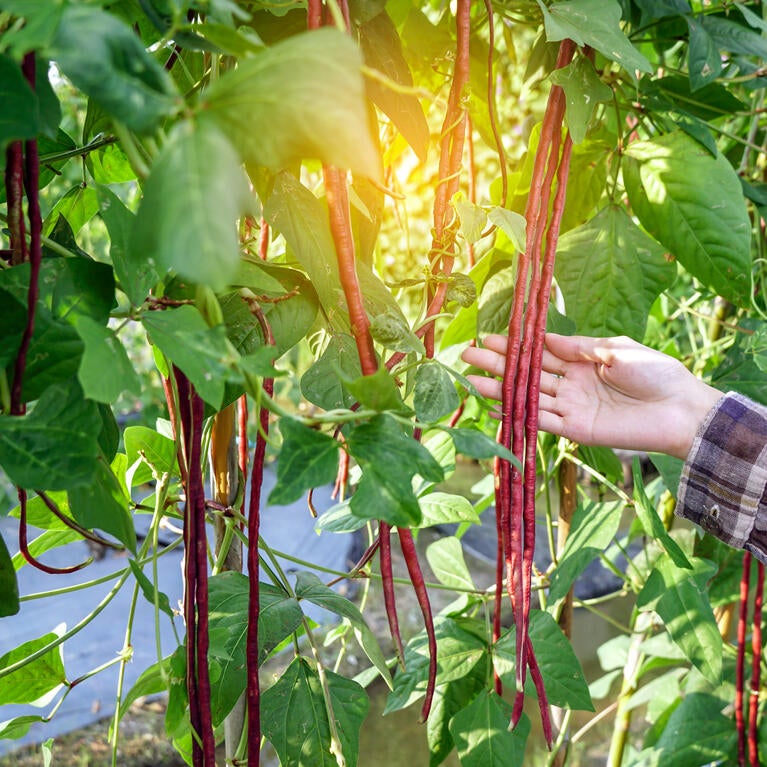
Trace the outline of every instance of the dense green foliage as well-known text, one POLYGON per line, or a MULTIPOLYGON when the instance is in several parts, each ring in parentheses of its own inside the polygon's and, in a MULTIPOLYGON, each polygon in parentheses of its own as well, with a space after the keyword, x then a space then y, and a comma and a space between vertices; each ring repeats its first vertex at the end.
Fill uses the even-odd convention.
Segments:
MULTIPOLYGON (((493 591, 476 587, 463 558, 461 538, 493 501, 492 481, 480 482, 466 499, 444 486, 458 466, 509 456, 494 440, 496 424, 466 379, 457 353, 477 336, 506 329, 542 112, 551 84, 564 88, 573 156, 548 325, 557 332, 633 336, 684 360, 697 373, 767 403, 767 298, 765 291, 767 8, 762 2, 671 0, 511 0, 472 4, 469 81, 458 106, 470 116, 469 143, 448 229, 458 239, 455 271, 444 275, 431 242, 440 135, 456 49, 454 8, 438 2, 349 0, 351 35, 334 27, 347 3, 327 2, 328 27, 308 33, 305 3, 289 0, 0 0, 0 158, 7 180, 0 192, 0 363, 0 466, 10 482, 30 493, 23 524, 41 530, 28 548, 35 559, 95 529, 127 549, 129 561, 113 589, 137 587, 166 622, 174 614, 149 565, 159 553, 155 533, 163 517, 182 518, 181 469, 158 380, 177 367, 204 401, 208 418, 245 394, 274 417, 269 446, 278 477, 268 503, 289 504, 336 480, 340 456, 351 459, 350 493, 316 522, 321 535, 375 533, 377 520, 412 530, 456 523, 458 531, 431 544, 426 555, 435 578, 457 596, 435 619, 438 659, 436 699, 425 730, 435 767, 455 750, 462 765, 576 764, 588 725, 574 735, 570 717, 614 703, 611 765, 734 763, 734 639, 716 623, 738 600, 741 554, 670 520, 679 462, 657 455, 658 478, 625 494, 620 461, 611 451, 539 436, 540 523, 555 537, 557 484, 563 466, 576 461, 584 477, 568 541, 537 578, 530 632, 551 705, 563 710, 554 752, 545 755, 525 719, 509 733, 509 703, 493 691, 493 671, 514 690, 514 628, 493 645, 487 623, 493 591), (597 559, 619 578, 615 591, 580 606, 619 601, 629 623, 598 651, 604 677, 589 680, 558 622, 574 581, 597 559), (357 276, 378 358, 403 357, 392 369, 363 376, 328 217, 320 163, 347 169, 357 276), (43 259, 19 402, 14 392, 32 271, 13 193, 13 148, 37 140, 43 259), (155 482, 150 536, 137 540, 131 490, 155 482), (581 47, 572 64, 552 72, 558 42, 568 37, 581 47), (432 293, 447 282, 447 300, 436 319, 425 315, 432 293), (424 329, 434 323, 437 354, 425 354, 424 329), (32 83, 21 69, 33 53, 37 67, 32 83), (263 380, 277 375, 275 395, 265 396, 263 380), (138 407, 141 424, 117 425, 138 407), (631 716, 645 722, 629 737, 631 716)), ((425 695, 429 661, 426 633, 406 637, 405 670, 394 668, 392 646, 374 635, 357 605, 330 589, 308 562, 296 578, 280 573, 264 540, 258 661, 283 653, 282 676, 261 691, 261 726, 285 767, 365 763, 358 737, 369 707, 365 687, 380 677, 392 686, 386 712, 410 706, 425 695), (313 603, 343 620, 328 638, 331 650, 356 640, 369 667, 355 678, 330 670, 302 608, 313 603)), ((245 689, 249 579, 217 567, 209 581, 211 712, 217 734, 245 689)), ((71 689, 60 647, 76 637, 77 626, 22 644, 0 659, 0 703, 30 703, 71 689)), ((167 733, 190 760, 191 739, 183 644, 118 699, 115 727, 131 702, 143 694, 169 691, 167 733)), ((15 571, 30 564, 0 539, 0 616, 11 626, 19 609, 44 609, 17 590, 15 571)), ((242 493, 229 514, 209 506, 210 519, 227 517, 228 541, 241 536, 242 493)), ((6 721, 0 737, 20 738, 39 715, 6 721)), ((365 592, 379 571, 373 563, 360 579, 365 592)))

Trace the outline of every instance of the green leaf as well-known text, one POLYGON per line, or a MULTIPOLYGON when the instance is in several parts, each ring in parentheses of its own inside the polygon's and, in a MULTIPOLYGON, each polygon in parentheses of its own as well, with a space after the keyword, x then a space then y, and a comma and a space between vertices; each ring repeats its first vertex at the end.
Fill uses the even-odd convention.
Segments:
MULTIPOLYGON (((332 754, 328 714, 317 672, 303 657, 296 657, 275 685, 262 692, 261 701, 261 720, 264 733, 276 750, 282 765, 310 765, 314 767, 337 767, 336 756, 332 754)), ((348 765, 356 764, 359 752, 359 733, 369 707, 369 700, 363 688, 353 681, 326 670, 329 693, 343 757, 348 765)))
MULTIPOLYGON (((212 685, 212 714, 216 724, 222 722, 244 691, 247 683, 246 660, 249 584, 247 576, 233 572, 223 572, 209 578, 209 601, 210 659, 220 667, 220 675, 212 685)), ((303 616, 299 603, 279 588, 265 583, 259 583, 260 609, 258 623, 259 651, 259 666, 263 663, 272 651, 284 640, 299 629, 303 616)))
POLYGON ((435 422, 452 413, 460 406, 460 400, 451 377, 442 364, 433 360, 427 360, 417 368, 415 377, 414 400, 414 407, 417 419, 422 422, 435 422))
POLYGON ((574 144, 580 144, 585 139, 588 127, 595 109, 598 103, 610 101, 613 95, 610 87, 601 80, 592 63, 587 57, 579 56, 576 60, 566 67, 554 71, 551 76, 552 83, 561 86, 565 92, 566 104, 565 119, 574 144))
POLYGON ((129 509, 129 499, 126 495, 122 485, 111 469, 104 461, 100 460, 92 483, 70 489, 68 493, 69 504, 73 517, 83 526, 90 529, 97 528, 112 535, 129 548, 135 554, 137 542, 132 516, 129 509))
POLYGON ((338 374, 339 369, 345 379, 358 379, 362 374, 357 349, 353 337, 346 334, 338 333, 332 336, 323 354, 302 376, 300 384, 303 396, 312 403, 326 410, 350 408, 355 404, 356 400, 343 385, 338 374))
POLYGON ((674 132, 649 141, 635 142, 627 148, 623 168, 624 178, 631 205, 645 228, 672 252, 692 275, 724 297, 739 303, 748 302, 751 286, 750 278, 751 262, 750 250, 751 228, 738 177, 726 158, 720 155, 715 158, 695 141, 682 132, 674 132), (716 189, 715 202, 709 192, 716 189))
POLYGON ((4 152, 7 146, 13 141, 34 138, 38 131, 38 102, 34 92, 26 80, 18 63, 8 56, 0 54, 0 151, 4 152))
POLYGON ((450 721, 450 732, 453 737, 462 767, 522 767, 527 739, 530 732, 530 721, 524 714, 513 731, 508 731, 512 707, 493 691, 479 694, 470 705, 458 712, 450 721))
MULTIPOLYGON (((366 65, 377 70, 396 83, 407 88, 413 86, 413 79, 402 51, 402 45, 396 27, 385 10, 359 26, 358 33, 366 65)), ((365 83, 368 96, 391 120, 411 147, 421 162, 425 162, 430 139, 428 125, 421 103, 415 95, 390 88, 385 84, 368 77, 365 83)))
POLYGON ((374 341, 391 350, 407 353, 425 354, 425 349, 422 341, 414 333, 407 322, 402 316, 400 312, 387 312, 373 317, 369 326, 370 333, 374 341))
POLYGON ((724 703, 719 697, 699 692, 694 692, 685 696, 671 714, 659 738, 653 746, 640 752, 631 767, 659 767, 672 764, 676 767, 698 767, 702 765, 727 764, 735 752, 737 735, 733 718, 722 714, 724 703))
POLYGON ((366 526, 366 520, 354 515, 351 510, 349 501, 345 501, 332 507, 328 511, 320 515, 315 524, 315 529, 319 532, 346 533, 353 532, 366 526))
POLYGON ((479 429, 471 427, 463 427, 459 428, 444 428, 443 430, 449 434, 455 445, 456 452, 480 460, 496 457, 504 458, 521 470, 521 465, 519 461, 510 450, 497 442, 479 429))
POLYGON ((412 487, 412 482, 410 476, 398 474, 386 474, 384 470, 379 470, 367 465, 350 502, 350 508, 353 514, 363 520, 383 520, 393 527, 416 527, 422 523, 422 516, 419 504, 412 487))
POLYGON ((377 471, 388 474, 401 472, 409 477, 419 474, 428 481, 437 482, 443 478, 443 470, 439 464, 425 447, 406 433, 397 421, 391 416, 384 414, 376 416, 369 421, 358 425, 347 435, 347 444, 352 455, 359 461, 376 467, 377 471))
POLYGON ((518 252, 524 252, 526 248, 526 219, 518 213, 501 207, 495 207, 490 209, 488 216, 488 220, 504 232, 518 252))
POLYGON ((0 739, 9 740, 19 739, 25 736, 33 724, 41 723, 44 721, 43 717, 36 715, 22 716, 0 723, 0 739))
POLYGON ((635 503, 634 508, 638 518, 647 535, 655 538, 657 542, 661 545, 674 563, 680 568, 691 569, 691 564, 675 540, 668 533, 657 511, 647 495, 643 483, 639 460, 636 456, 633 461, 633 472, 634 488, 633 495, 635 503))
POLYGON ((442 584, 455 589, 472 590, 476 589, 464 559, 462 546, 460 540, 452 535, 435 541, 429 545, 426 551, 427 560, 434 574, 442 584))
POLYGON ((176 111, 179 101, 171 80, 161 65, 145 50, 141 41, 131 28, 112 15, 98 8, 86 5, 70 5, 65 8, 56 34, 48 53, 74 85, 96 101, 112 116, 135 132, 150 132, 159 126, 160 120, 176 111))
POLYGON ((488 277, 482 286, 478 302, 477 329, 479 333, 504 333, 508 331, 508 324, 511 310, 516 279, 516 262, 510 255, 497 251, 493 255, 493 264, 488 277))
POLYGON ((3 332, 0 338, 0 367, 4 368, 10 362, 15 360, 26 325, 27 317, 26 306, 15 298, 10 292, 0 289, 0 301, 3 307, 3 332))
POLYGON ((155 605, 155 594, 156 596, 159 609, 173 619, 174 615, 170 605, 168 596, 163 592, 157 590, 156 585, 152 583, 142 570, 135 560, 129 558, 128 563, 132 572, 138 583, 145 598, 151 605, 155 605))
POLYGON ((8 550, 2 536, 0 536, 0 617, 5 617, 16 614, 20 610, 18 585, 14 567, 8 550))
POLYGON ((397 385, 391 373, 381 366, 374 374, 360 377, 352 380, 342 379, 344 386, 361 406, 381 412, 388 410, 400 413, 408 412, 408 408, 404 404, 397 385))
POLYGON ((103 326, 86 316, 77 318, 76 329, 85 346, 77 376, 85 396, 89 399, 104 403, 110 403, 116 400, 123 391, 129 391, 138 396, 141 392, 141 383, 124 347, 113 330, 103 326))
POLYGON ((137 214, 130 244, 131 259, 154 261, 161 269, 173 271, 183 278, 208 285, 215 290, 222 290, 235 277, 240 259, 236 222, 237 218, 252 207, 250 191, 235 150, 225 135, 210 123, 185 121, 174 130, 153 165, 151 173, 143 188, 144 195, 137 214))
MULTIPOLYGON (((3 678, 3 683, 0 687, 0 705, 11 704, 31 704, 44 705, 63 684, 67 682, 62 657, 62 646, 58 645, 35 660, 24 665, 3 678)), ((58 634, 52 632, 37 638, 20 644, 12 650, 0 657, 0 672, 30 656, 58 638, 58 634)))
POLYGON ((132 487, 150 482, 155 478, 155 471, 159 476, 163 473, 178 474, 176 445, 174 441, 147 427, 141 426, 134 426, 125 428, 123 436, 129 469, 126 478, 130 487, 132 487))
POLYGON ((433 492, 419 498, 419 503, 422 514, 422 519, 419 528, 441 525, 466 523, 473 524, 480 524, 479 515, 470 502, 463 496, 440 492, 433 492))
MULTIPOLYGON (((530 613, 530 624, 529 633, 540 668, 549 702, 553 705, 578 710, 595 711, 580 663, 572 647, 555 620, 549 613, 533 609, 530 613)), ((494 651, 494 663, 497 673, 505 680, 513 685, 515 669, 515 654, 516 636, 513 628, 497 642, 494 651)))
POLYGON ((758 32, 753 31, 744 25, 732 20, 712 15, 703 19, 703 24, 706 31, 711 37, 717 47, 732 53, 737 53, 757 57, 761 59, 767 58, 767 40, 758 32))
POLYGON ((462 235, 468 242, 473 244, 479 241, 487 225, 488 216, 485 210, 481 207, 469 201, 463 192, 457 192, 451 202, 460 220, 460 230, 462 235))
POLYGON ((201 397, 215 409, 219 409, 223 400, 226 379, 232 377, 239 358, 238 354, 226 337, 226 328, 222 325, 210 328, 196 308, 186 305, 170 310, 147 312, 142 315, 142 321, 150 336, 152 342, 157 345, 164 355, 184 372, 201 397))
POLYGON ((596 336, 628 335, 639 340, 643 338, 649 311, 656 297, 674 281, 676 266, 665 257, 664 249, 635 225, 621 208, 608 206, 589 222, 562 235, 559 240, 555 275, 564 297, 568 317, 574 321, 580 334, 596 336))
POLYGON ((72 188, 62 197, 58 200, 44 221, 43 232, 44 236, 50 236, 54 230, 60 216, 65 218, 75 236, 79 233, 83 226, 95 216, 99 209, 97 191, 93 188, 79 184, 72 188))
POLYGON ((693 92, 715 80, 721 74, 722 68, 721 58, 718 49, 703 23, 703 18, 699 19, 692 16, 685 16, 689 29, 688 62, 688 71, 690 79, 690 87, 693 92))
POLYGON ((292 36, 250 59, 240 61, 236 70, 226 73, 207 90, 200 111, 201 119, 214 121, 229 137, 246 162, 281 170, 302 159, 314 158, 376 179, 380 175, 377 152, 371 137, 366 110, 360 52, 349 36, 333 28, 325 28, 292 36))
MULTIPOLYGON (((143 697, 156 695, 166 692, 169 684, 170 668, 170 657, 166 657, 145 669, 125 695, 119 707, 119 722, 123 718, 134 702, 143 697)), ((110 738, 114 722, 110 726, 110 738)), ((134 565, 133 560, 129 560, 129 564, 134 565)))
POLYGON ((54 490, 75 488, 92 481, 98 465, 98 438, 101 422, 96 404, 83 398, 78 385, 70 383, 53 385, 47 389, 32 412, 25 416, 0 416, 0 464, 13 483, 26 488, 43 487, 54 490))
POLYGON ((332 483, 335 479, 338 466, 338 457, 339 443, 327 435, 303 425, 297 420, 284 416, 278 423, 283 439, 277 466, 277 481, 269 496, 268 503, 274 505, 286 505, 299 499, 308 490, 315 487, 332 483))
POLYGON ((391 690, 392 682, 386 662, 375 634, 371 631, 359 609, 350 601, 323 584, 321 580, 314 574, 306 571, 298 571, 296 578, 295 594, 299 600, 303 599, 343 617, 351 623, 358 642, 369 659, 378 670, 382 678, 391 690))
POLYGON ((570 532, 556 568, 552 574, 549 595, 549 600, 553 604, 565 596, 576 579, 591 561, 609 546, 617 532, 620 522, 623 505, 620 501, 601 503, 591 501, 584 505, 579 505, 573 516, 570 532))
POLYGON ((451 718, 466 706, 466 701, 472 700, 485 689, 487 676, 486 663, 480 662, 464 677, 439 687, 435 691, 430 714, 426 722, 426 730, 430 753, 429 767, 438 767, 456 747, 449 729, 451 718))
POLYGON ((652 73, 654 68, 648 61, 630 42, 620 27, 621 11, 620 4, 614 0, 568 0, 556 3, 548 7, 538 0, 538 5, 543 13, 546 37, 549 42, 556 42, 569 38, 580 46, 588 45, 601 53, 607 58, 618 63, 631 73, 637 69, 643 72, 652 73))
POLYGON ((55 34, 65 6, 56 0, 3 0, 0 7, 18 17, 25 17, 26 21, 23 26, 16 24, 10 29, 5 30, 0 41, 0 49, 9 51, 11 55, 20 60, 29 51, 45 47, 50 43, 55 34))
MULTIPOLYGON (((456 621, 450 618, 438 616, 435 620, 435 634, 437 638, 438 653, 437 662, 437 685, 443 685, 464 677, 471 673, 472 669, 487 656, 487 643, 480 636, 464 628, 456 621)), ((421 631, 408 642, 405 649, 405 671, 399 670, 394 677, 394 688, 388 697, 384 715, 409 706, 424 695, 426 690, 429 662, 428 640, 425 631, 421 631)), ((483 626, 479 633, 484 632, 483 626)))
POLYGON ((135 222, 135 216, 108 187, 100 186, 98 190, 99 212, 108 230, 110 241, 110 256, 116 276, 121 288, 135 306, 142 304, 151 289, 159 280, 156 270, 146 251, 134 252, 130 251, 130 238, 135 222))
POLYGON ((668 558, 660 557, 637 599, 638 609, 652 609, 657 612, 670 636, 689 660, 709 682, 715 685, 720 684, 722 669, 722 641, 708 596, 706 584, 716 567, 711 563, 694 557, 691 562, 693 569, 689 570, 678 567, 668 558))

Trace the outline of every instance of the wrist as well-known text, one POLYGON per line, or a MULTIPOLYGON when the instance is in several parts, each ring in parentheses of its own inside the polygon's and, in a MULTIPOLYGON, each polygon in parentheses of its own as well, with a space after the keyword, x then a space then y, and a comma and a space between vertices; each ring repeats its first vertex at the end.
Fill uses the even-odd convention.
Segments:
POLYGON ((695 438, 705 420, 720 399, 724 396, 722 392, 707 384, 698 380, 695 392, 690 392, 690 396, 680 403, 681 427, 678 431, 668 453, 683 460, 687 459, 695 438))

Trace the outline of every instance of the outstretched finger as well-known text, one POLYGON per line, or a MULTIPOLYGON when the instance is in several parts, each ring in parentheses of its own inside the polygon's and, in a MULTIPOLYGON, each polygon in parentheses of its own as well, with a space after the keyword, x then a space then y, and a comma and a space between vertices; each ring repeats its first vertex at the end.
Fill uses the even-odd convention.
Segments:
POLYGON ((482 376, 470 375, 466 377, 475 387, 480 394, 488 399, 501 400, 502 396, 502 389, 501 382, 495 379, 482 376))
POLYGON ((486 371, 492 375, 503 376, 505 365, 505 356, 491 349, 486 348, 468 347, 462 352, 462 359, 469 364, 480 368, 486 371))

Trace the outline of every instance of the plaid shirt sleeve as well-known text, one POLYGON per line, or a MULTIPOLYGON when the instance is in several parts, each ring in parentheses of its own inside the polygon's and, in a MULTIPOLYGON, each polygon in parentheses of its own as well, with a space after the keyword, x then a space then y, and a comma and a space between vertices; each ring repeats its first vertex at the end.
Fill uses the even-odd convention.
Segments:
POLYGON ((696 436, 684 466, 679 488, 676 514, 693 522, 731 546, 749 550, 761 561, 767 563, 767 408, 760 405, 737 393, 730 393, 720 399, 704 421, 696 436))

